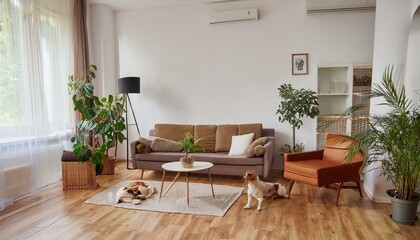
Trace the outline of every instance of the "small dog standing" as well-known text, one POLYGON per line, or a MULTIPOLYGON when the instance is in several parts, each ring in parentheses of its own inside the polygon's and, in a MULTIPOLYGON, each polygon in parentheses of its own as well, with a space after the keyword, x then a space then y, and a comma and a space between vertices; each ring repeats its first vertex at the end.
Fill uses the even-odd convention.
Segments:
POLYGON ((141 201, 150 197, 157 192, 155 188, 142 181, 134 181, 136 182, 132 182, 126 186, 121 187, 117 192, 116 195, 116 203, 125 202, 136 204, 136 205, 141 203, 141 201))
POLYGON ((247 192, 248 196, 248 200, 246 206, 243 208, 248 209, 251 207, 251 199, 254 198, 258 200, 258 205, 257 209, 258 211, 262 210, 262 203, 265 198, 271 198, 273 199, 281 197, 288 198, 289 196, 285 187, 278 183, 268 183, 261 181, 256 173, 252 169, 245 172, 244 180, 248 182, 248 188, 247 192))

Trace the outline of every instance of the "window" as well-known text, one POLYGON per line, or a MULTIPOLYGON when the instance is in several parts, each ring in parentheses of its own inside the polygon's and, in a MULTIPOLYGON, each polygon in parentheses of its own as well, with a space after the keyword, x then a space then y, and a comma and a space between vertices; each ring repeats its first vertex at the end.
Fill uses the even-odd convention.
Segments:
POLYGON ((71 28, 70 0, 0 0, 0 7, 0 174, 0 211, 12 203, 14 199, 35 191, 47 185, 57 182, 61 179, 61 164, 59 160, 64 147, 63 143, 67 144, 72 131, 71 126, 69 99, 67 91, 67 78, 70 72, 71 28))
POLYGON ((1 133, 0 140, 21 137, 47 135, 70 128, 69 99, 67 91, 67 77, 70 73, 69 69, 71 26, 69 1, 54 1, 42 0, 38 1, 16 0, 2 0, 0 8, 0 62, 1 66, 0 71, 0 129, 1 133))

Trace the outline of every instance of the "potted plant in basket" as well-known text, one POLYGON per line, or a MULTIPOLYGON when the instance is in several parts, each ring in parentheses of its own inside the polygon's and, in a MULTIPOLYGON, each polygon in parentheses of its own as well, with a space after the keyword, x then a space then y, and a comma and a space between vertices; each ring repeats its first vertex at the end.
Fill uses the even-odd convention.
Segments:
POLYGON ((101 104, 98 109, 98 113, 101 120, 98 124, 97 132, 101 135, 103 144, 106 144, 107 149, 105 153, 105 157, 103 162, 104 168, 103 174, 112 174, 114 173, 118 142, 121 143, 126 139, 123 132, 126 128, 125 124, 125 120, 123 116, 124 111, 124 105, 123 98, 114 97, 113 95, 109 95, 108 98, 101 98, 101 104), (109 156, 109 149, 115 147, 114 156, 109 156))
POLYGON ((68 84, 69 90, 74 106, 74 110, 81 116, 76 125, 76 134, 70 139, 73 143, 73 152, 76 154, 79 161, 90 161, 95 165, 96 173, 100 175, 103 169, 103 162, 110 147, 115 146, 117 141, 122 142, 125 138, 122 132, 126 127, 122 115, 124 111, 123 103, 123 99, 111 95, 106 98, 99 99, 94 93, 94 89, 92 81, 96 76, 97 67, 91 64, 87 73, 80 78, 74 78, 74 75, 69 76, 69 80, 68 84))
POLYGON ((295 138, 296 129, 299 129, 303 124, 302 117, 309 116, 307 117, 314 118, 319 115, 318 100, 316 92, 308 89, 295 89, 289 84, 283 84, 278 88, 281 99, 277 112, 275 113, 279 115, 278 119, 280 123, 286 121, 292 126, 293 135, 292 136, 292 146, 286 144, 280 147, 280 153, 282 154, 292 152, 300 152, 304 150, 304 146, 303 143, 297 144, 295 138))
POLYGON ((375 84, 370 96, 371 98, 380 97, 385 101, 379 105, 385 105, 390 107, 390 111, 386 113, 377 114, 370 116, 370 120, 367 131, 354 137, 360 142, 350 150, 349 157, 362 149, 368 149, 364 156, 364 160, 365 164, 380 163, 381 174, 385 176, 396 188, 388 191, 387 192, 391 199, 392 205, 392 219, 399 223, 408 224, 415 224, 417 208, 420 198, 420 194, 415 192, 420 182, 420 116, 419 107, 414 105, 412 100, 408 99, 404 87, 398 90, 393 81, 393 67, 387 66, 384 72, 381 84, 375 84))
POLYGON ((185 152, 185 156, 180 159, 182 166, 186 168, 192 168, 194 163, 194 160, 193 156, 190 156, 189 153, 200 152, 204 151, 204 150, 203 146, 198 143, 203 139, 194 139, 194 137, 190 134, 192 133, 187 132, 182 140, 177 143, 181 146, 182 151, 185 152))

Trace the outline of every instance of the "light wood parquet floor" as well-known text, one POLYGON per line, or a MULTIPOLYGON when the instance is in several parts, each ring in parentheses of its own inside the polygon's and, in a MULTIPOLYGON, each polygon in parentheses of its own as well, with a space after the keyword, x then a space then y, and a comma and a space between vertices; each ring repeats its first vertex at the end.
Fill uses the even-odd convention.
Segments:
MULTIPOLYGON (((36 194, 21 199, 0 213, 0 239, 75 239, 79 240, 88 239, 233 239, 365 239, 373 240, 386 239, 420 239, 420 221, 414 226, 408 226, 395 223, 389 217, 390 205, 373 203, 366 197, 360 198, 356 190, 342 190, 339 206, 335 206, 335 190, 318 188, 299 183, 295 183, 290 199, 268 200, 264 202, 262 211, 256 211, 256 202, 253 202, 253 208, 249 210, 242 209, 247 200, 245 191, 224 217, 217 217, 137 211, 82 203, 87 199, 124 179, 139 179, 140 170, 127 170, 124 162, 119 162, 115 174, 98 176, 99 188, 92 190, 63 191, 60 183, 45 189, 36 194)), ((246 188, 246 184, 238 177, 213 175, 213 184, 228 185, 246 188)), ((144 180, 161 180, 162 171, 145 171, 144 180)), ((287 183, 282 177, 282 173, 273 171, 266 180, 287 183)), ((208 183, 208 175, 192 174, 190 181, 208 183)), ((168 175, 166 180, 169 181, 175 175, 168 175)))

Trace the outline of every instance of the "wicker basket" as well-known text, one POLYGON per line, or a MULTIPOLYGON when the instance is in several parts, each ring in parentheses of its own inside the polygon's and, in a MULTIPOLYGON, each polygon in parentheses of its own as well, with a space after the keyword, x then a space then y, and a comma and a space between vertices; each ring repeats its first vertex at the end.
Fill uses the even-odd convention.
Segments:
POLYGON ((89 189, 93 189, 97 187, 95 167, 90 161, 83 162, 79 162, 62 162, 62 180, 63 178, 62 184, 63 190, 70 190, 89 189))
POLYGON ((115 158, 113 157, 106 159, 103 162, 103 168, 102 175, 111 175, 115 173, 115 166, 116 166, 115 162, 115 158))

